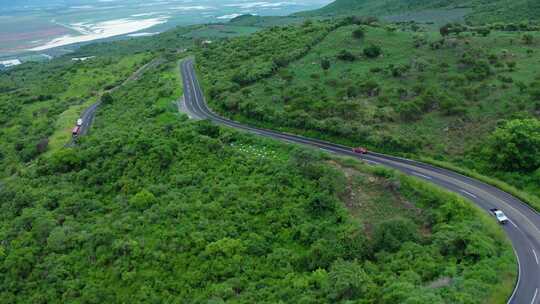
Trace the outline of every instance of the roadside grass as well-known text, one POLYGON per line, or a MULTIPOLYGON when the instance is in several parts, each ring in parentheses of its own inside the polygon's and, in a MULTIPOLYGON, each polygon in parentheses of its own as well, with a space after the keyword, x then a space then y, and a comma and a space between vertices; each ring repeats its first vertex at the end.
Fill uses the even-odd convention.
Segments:
MULTIPOLYGON (((179 65, 176 66, 161 72, 161 78, 164 83, 173 83, 178 84, 172 88, 169 96, 164 96, 159 98, 156 103, 156 108, 162 113, 156 117, 157 121, 161 124, 174 123, 178 121, 178 116, 183 114, 178 112, 177 102, 181 97, 183 93, 182 78, 181 74, 179 72, 179 65)), ((160 94, 163 95, 168 95, 166 94, 160 94)))
POLYGON ((503 181, 486 176, 479 173, 473 170, 461 167, 448 162, 435 160, 430 158, 422 157, 419 159, 423 162, 427 163, 459 173, 481 181, 493 186, 514 196, 530 206, 531 207, 538 212, 540 212, 540 198, 537 196, 519 189, 503 181))

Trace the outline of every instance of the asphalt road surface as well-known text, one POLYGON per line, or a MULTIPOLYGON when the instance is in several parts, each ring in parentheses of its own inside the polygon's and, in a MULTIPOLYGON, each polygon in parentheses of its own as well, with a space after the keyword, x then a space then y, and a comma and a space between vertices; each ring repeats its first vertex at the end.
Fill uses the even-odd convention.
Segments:
POLYGON ((181 73, 183 78, 184 94, 184 107, 190 117, 197 119, 208 119, 216 123, 257 134, 261 136, 269 137, 289 142, 297 143, 315 147, 328 152, 358 158, 375 165, 381 165, 396 169, 406 174, 420 178, 463 196, 472 201, 481 208, 488 212, 490 208, 497 208, 502 210, 511 221, 502 227, 511 241, 518 261, 519 269, 519 275, 513 293, 507 303, 518 304, 540 304, 540 260, 540 214, 513 196, 494 187, 479 181, 448 170, 411 160, 375 153, 363 155, 355 153, 348 147, 310 138, 247 126, 216 115, 208 108, 200 85, 196 77, 192 60, 184 60, 181 65, 181 73))

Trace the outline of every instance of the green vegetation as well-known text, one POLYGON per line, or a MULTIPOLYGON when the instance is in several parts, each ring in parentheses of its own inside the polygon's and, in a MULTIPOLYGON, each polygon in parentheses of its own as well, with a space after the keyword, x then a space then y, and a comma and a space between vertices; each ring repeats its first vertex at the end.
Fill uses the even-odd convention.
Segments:
POLYGON ((534 177, 539 131, 533 100, 540 99, 534 80, 539 38, 537 33, 511 33, 450 25, 442 30, 447 38, 441 41, 439 33, 423 32, 413 24, 379 27, 373 18, 313 21, 293 17, 299 24, 260 30, 272 18, 247 17, 237 19, 238 24, 228 26, 214 25, 180 28, 158 36, 85 46, 70 57, 97 56, 81 63, 64 57, 47 64, 25 64, 0 75, 0 290, 1 303, 122 303, 126 302, 217 303, 505 303, 516 279, 516 263, 512 248, 495 221, 460 197, 410 177, 388 170, 231 130, 203 121, 194 122, 178 112, 176 101, 181 95, 177 59, 195 54, 211 104, 218 111, 247 122, 351 144, 362 144, 385 151, 419 156, 451 155, 448 160, 502 176, 534 177), (102 103, 91 132, 71 148, 62 147, 63 140, 81 109, 101 97, 102 103), (516 161, 517 167, 490 166, 492 159, 516 161), (146 72, 119 86, 139 68, 154 59, 146 72), (514 154, 518 145, 530 154, 514 154), (465 145, 455 145, 467 133, 465 145))
POLYGON ((540 15, 540 3, 535 0, 412 0, 392 0, 388 1, 370 0, 336 0, 336 1, 320 9, 312 11, 298 13, 297 16, 324 16, 351 15, 394 16, 400 14, 409 14, 408 18, 420 19, 434 21, 441 17, 441 13, 446 14, 450 14, 454 13, 461 16, 465 15, 467 21, 475 23, 498 22, 506 22, 539 21, 540 15), (432 17, 420 16, 422 13, 431 15, 432 17))
POLYGON ((149 55, 140 54, 122 58, 118 57, 101 57, 81 62, 73 62, 68 58, 57 60, 50 64, 30 63, 9 71, 0 74, 0 132, 0 177, 8 176, 16 173, 26 163, 32 160, 49 149, 57 149, 63 146, 69 139, 70 130, 84 108, 96 100, 102 90, 116 86, 124 80, 140 66, 150 59, 149 55))
POLYGON ((198 25, 187 27, 180 27, 155 36, 86 45, 75 52, 54 60, 50 63, 28 63, 16 68, 0 73, 0 178, 15 174, 27 163, 33 161, 39 154, 59 150, 70 140, 70 131, 82 112, 90 105, 98 100, 102 93, 119 85, 129 77, 140 67, 154 58, 162 57, 173 59, 201 41, 249 34, 259 29, 254 27, 215 24, 213 25, 198 25), (93 57, 85 61, 73 61, 69 58, 82 58, 93 57))
POLYGON ((1 216, 0 295, 5 303, 48 302, 115 303, 129 301, 144 302, 153 301, 202 302, 207 301, 317 303, 344 302, 358 299, 391 303, 429 300, 433 303, 453 302, 492 303, 483 300, 490 294, 506 285, 504 298, 512 289, 498 273, 504 273, 512 280, 515 276, 515 263, 510 245, 494 221, 460 198, 426 185, 422 182, 379 168, 368 168, 354 161, 329 159, 320 154, 218 127, 207 122, 191 122, 177 112, 173 101, 179 97, 176 63, 170 62, 154 67, 139 80, 117 90, 99 112, 93 132, 80 140, 79 146, 53 152, 4 182, 0 191, 2 212, 1 216))
MULTIPOLYGON (((300 133, 350 145, 363 145, 378 151, 415 157, 426 157, 449 162, 502 180, 535 196, 540 192, 538 154, 540 147, 538 139, 537 118, 540 108, 540 75, 534 68, 540 57, 540 35, 536 32, 506 31, 508 27, 472 27, 456 24, 447 24, 435 33, 401 23, 398 30, 390 30, 366 19, 348 18, 303 57, 273 71, 272 76, 261 79, 253 84, 243 84, 220 90, 215 85, 233 77, 234 70, 227 67, 229 61, 219 61, 223 68, 220 74, 208 73, 213 64, 208 62, 222 50, 219 45, 204 51, 199 58, 200 70, 206 74, 210 102, 216 110, 235 119, 265 127, 300 133)), ((254 45, 248 37, 241 40, 230 40, 228 44, 254 45)), ((262 54, 252 53, 251 60, 269 60, 262 54)), ((271 31, 258 32, 259 37, 272 36, 271 31)), ((302 27, 288 27, 292 35, 302 27)), ((252 49, 245 47, 244 52, 249 53, 252 49)))

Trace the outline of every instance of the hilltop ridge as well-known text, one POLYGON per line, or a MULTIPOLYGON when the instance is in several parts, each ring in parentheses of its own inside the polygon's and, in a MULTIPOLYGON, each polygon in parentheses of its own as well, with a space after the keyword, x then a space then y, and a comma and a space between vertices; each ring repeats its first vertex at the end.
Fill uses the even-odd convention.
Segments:
POLYGON ((324 7, 316 10, 298 13, 297 16, 329 16, 355 14, 371 15, 381 17, 390 16, 398 14, 416 13, 424 11, 441 10, 458 14, 462 14, 467 21, 474 23, 497 22, 511 22, 534 21, 538 20, 540 16, 540 2, 532 0, 517 0, 513 1, 505 0, 390 0, 386 1, 368 0, 337 0, 324 7))

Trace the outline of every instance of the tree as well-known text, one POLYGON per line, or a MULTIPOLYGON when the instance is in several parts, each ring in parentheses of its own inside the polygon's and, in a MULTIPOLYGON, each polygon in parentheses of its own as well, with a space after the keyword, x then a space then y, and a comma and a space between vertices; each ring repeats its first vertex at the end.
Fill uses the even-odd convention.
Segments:
POLYGON ((450 27, 451 25, 449 24, 447 24, 443 26, 440 29, 440 33, 443 38, 448 36, 450 33, 450 27))
POLYGON ((514 71, 517 64, 515 61, 510 61, 506 63, 507 67, 508 67, 509 71, 514 71))
POLYGON ((515 84, 518 89, 519 89, 520 93, 524 93, 527 89, 527 85, 522 81, 517 81, 515 84))
POLYGON ((345 61, 352 61, 356 60, 356 56, 349 51, 347 50, 341 50, 337 56, 338 59, 345 61))
POLYGON ((111 104, 114 100, 112 96, 109 92, 105 92, 101 98, 101 100, 103 104, 111 104))
POLYGON ((487 37, 491 32, 491 30, 487 27, 482 27, 477 30, 478 34, 482 35, 483 37, 487 37))
POLYGON ((314 215, 318 216, 322 215, 325 211, 332 211, 336 208, 337 204, 336 200, 333 196, 326 192, 320 193, 314 193, 308 200, 308 210, 314 215))
POLYGON ((363 52, 366 57, 371 58, 375 58, 379 57, 382 53, 382 50, 380 46, 373 44, 369 46, 365 48, 364 48, 363 52))
POLYGON ((152 204, 156 203, 156 199, 154 195, 150 192, 148 190, 144 189, 131 198, 129 201, 131 205, 140 210, 143 210, 149 208, 152 204))
POLYGON ((329 59, 329 58, 325 58, 327 57, 321 59, 321 68, 326 71, 331 67, 331 63, 329 59))
POLYGON ((488 139, 486 147, 483 152, 491 166, 495 169, 507 171, 515 171, 530 172, 536 170, 540 165, 540 120, 534 119, 517 119, 509 121, 504 125, 496 129, 488 139))
POLYGON ((338 260, 332 264, 332 266, 328 275, 330 282, 330 289, 331 297, 336 301, 351 299, 355 299, 366 296, 366 295, 374 286, 370 277, 358 263, 354 261, 353 262, 338 260))
POLYGON ((540 81, 538 81, 529 85, 529 94, 532 100, 536 101, 540 101, 540 81))
POLYGON ((388 25, 384 27, 387 32, 389 33, 393 33, 397 31, 397 28, 393 25, 388 25))
POLYGON ((374 245, 377 252, 382 250, 392 252, 398 250, 404 242, 410 241, 414 241, 418 239, 418 235, 415 224, 411 220, 403 218, 397 218, 382 222, 375 227, 374 236, 374 245))

